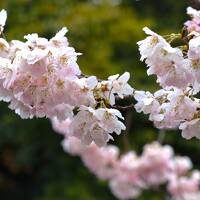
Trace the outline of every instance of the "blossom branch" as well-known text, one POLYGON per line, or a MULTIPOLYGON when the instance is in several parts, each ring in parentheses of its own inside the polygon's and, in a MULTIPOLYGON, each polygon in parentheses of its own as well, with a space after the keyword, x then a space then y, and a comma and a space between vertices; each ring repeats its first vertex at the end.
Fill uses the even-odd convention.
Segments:
MULTIPOLYGON (((123 112, 125 112, 125 111, 134 109, 134 104, 130 103, 132 104, 123 106, 118 104, 118 103, 123 101, 124 102, 128 102, 126 101, 133 102, 134 98, 134 94, 135 90, 133 88, 133 94, 125 95, 124 94, 123 98, 120 98, 119 95, 115 95, 115 105, 111 105, 110 108, 113 108, 123 112)), ((77 77, 82 78, 88 78, 91 76, 82 73, 77 77)), ((97 79, 100 83, 104 81, 105 83, 105 80, 99 79, 97 79)), ((110 92, 112 92, 112 88, 111 87, 110 92)))

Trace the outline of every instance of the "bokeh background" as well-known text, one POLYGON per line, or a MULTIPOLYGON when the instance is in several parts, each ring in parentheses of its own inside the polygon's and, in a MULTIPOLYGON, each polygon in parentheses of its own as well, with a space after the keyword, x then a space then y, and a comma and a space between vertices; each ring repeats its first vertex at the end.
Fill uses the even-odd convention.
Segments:
MULTIPOLYGON (((136 42, 144 37, 141 27, 148 26, 161 34, 165 34, 179 31, 182 27, 183 22, 187 19, 185 12, 187 5, 185 0, 180 0, 176 1, 172 0, 122 0, 0 0, 0 8, 5 8, 8 12, 8 19, 5 34, 8 40, 15 39, 23 40, 23 36, 29 33, 37 32, 42 36, 49 38, 53 36, 61 27, 67 26, 69 30, 68 37, 71 45, 75 47, 77 51, 84 53, 79 58, 79 63, 84 74, 94 74, 101 78, 105 78, 109 75, 126 71, 131 73, 131 84, 137 89, 141 89, 155 91, 158 87, 155 83, 155 77, 147 77, 145 64, 139 62, 139 54, 137 48, 136 42)), ((60 144, 62 137, 53 131, 50 122, 46 119, 23 120, 7 108, 7 104, 0 102, 0 200, 7 200, 113 200, 117 199, 111 194, 106 182, 100 181, 86 169, 78 157, 72 157, 65 153, 60 144)), ((130 146, 124 145, 128 142, 123 136, 115 137, 115 142, 120 146, 122 151, 126 151, 127 147, 135 150, 140 153, 144 144, 156 140, 158 136, 158 132, 148 120, 148 117, 132 111, 132 114, 126 113, 131 121, 127 135, 130 146)), ((190 156, 196 168, 200 167, 200 146, 198 140, 193 140, 187 141, 182 138, 179 131, 172 131, 166 134, 164 143, 169 143, 174 147, 177 154, 190 156)), ((146 191, 138 200, 163 200, 163 193, 157 194, 151 191, 146 191)))

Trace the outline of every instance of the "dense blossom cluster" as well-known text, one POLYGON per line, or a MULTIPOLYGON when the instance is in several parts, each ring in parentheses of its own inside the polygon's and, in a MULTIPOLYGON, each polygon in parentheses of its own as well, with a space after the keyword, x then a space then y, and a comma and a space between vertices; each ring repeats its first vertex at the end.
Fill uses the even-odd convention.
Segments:
POLYGON ((172 147, 168 145, 163 146, 157 142, 145 145, 144 149, 140 157, 134 151, 130 151, 120 156, 120 151, 116 146, 108 145, 100 148, 94 143, 92 143, 88 146, 83 145, 79 139, 70 135, 70 121, 68 120, 61 122, 53 119, 53 126, 56 131, 64 135, 64 139, 62 143, 64 150, 72 155, 79 155, 86 167, 100 179, 109 181, 109 185, 114 195, 120 199, 132 199, 137 197, 141 194, 142 190, 153 189, 157 188, 161 185, 166 185, 166 192, 170 195, 171 199, 178 200, 186 199, 187 200, 197 200, 200 195, 200 172, 196 170, 191 172, 192 166, 192 161, 187 157, 179 156, 175 156, 172 147))
MULTIPOLYGON (((87 76, 83 75, 77 63, 77 57, 81 53, 76 53, 75 49, 69 46, 68 40, 65 36, 67 29, 63 28, 50 40, 40 37, 36 34, 30 34, 25 36, 25 42, 14 40, 8 43, 4 38, 0 38, 0 99, 10 103, 9 107, 23 118, 41 117, 56 118, 60 121, 70 118, 71 122, 70 125, 71 135, 81 139, 83 144, 89 144, 93 141, 99 146, 103 146, 112 138, 111 134, 114 132, 118 134, 126 128, 121 121, 123 118, 115 105, 116 96, 123 99, 127 95, 133 95, 138 102, 135 107, 138 112, 142 111, 146 114, 150 114, 150 118, 158 128, 181 128, 183 137, 189 139, 193 137, 200 138, 199 130, 200 120, 200 101, 196 96, 200 90, 200 34, 197 29, 199 25, 198 21, 200 17, 199 11, 189 7, 187 12, 193 19, 185 23, 187 29, 187 33, 181 34, 173 34, 167 37, 163 37, 155 33, 145 26, 144 30, 149 36, 145 39, 138 42, 141 58, 148 66, 147 75, 157 75, 157 82, 161 85, 162 89, 152 94, 150 92, 136 91, 127 83, 130 77, 128 71, 121 75, 115 75, 111 76, 106 80, 99 80, 94 76, 87 76), (170 44, 175 38, 185 43, 183 45, 174 47, 170 44)), ((0 11, 0 30, 3 31, 7 17, 6 10, 0 11)))
POLYGON ((149 119, 154 121, 155 126, 161 129, 166 128, 174 128, 178 127, 182 130, 182 136, 188 139, 195 137, 200 138, 199 130, 198 126, 199 120, 199 116, 200 100, 192 96, 192 92, 191 88, 187 88, 183 90, 173 87, 169 88, 161 89, 153 94, 149 92, 139 91, 135 91, 135 99, 139 102, 134 106, 138 112, 143 112, 146 114, 150 114, 149 119))
MULTIPOLYGON (((0 99, 11 103, 8 107, 12 109, 23 118, 43 117, 56 118, 61 121, 70 118, 71 120, 71 134, 81 139, 84 144, 89 144, 93 141, 100 146, 105 145, 108 140, 112 138, 110 134, 114 132, 120 134, 121 130, 125 130, 125 127, 119 119, 124 119, 118 110, 110 108, 115 104, 115 95, 122 99, 126 95, 132 94, 133 90, 127 82, 131 76, 126 71, 122 76, 116 75, 110 76, 106 81, 100 81, 94 76, 84 77, 77 63, 77 56, 81 54, 75 52, 74 48, 70 47, 67 39, 65 36, 67 29, 63 27, 54 37, 49 40, 45 38, 40 37, 36 34, 30 34, 25 36, 25 42, 14 40, 8 43, 4 38, 0 38, 0 99)), ((0 14, 0 30, 3 31, 7 16, 6 11, 2 10, 0 14)))
POLYGON ((161 185, 165 185, 170 198, 176 200, 200 200, 200 171, 191 171, 192 163, 188 157, 175 156, 172 147, 167 145, 163 146, 157 142, 145 145, 142 153, 139 157, 133 150, 121 155, 118 147, 111 145, 106 145, 109 140, 113 138, 111 134, 115 133, 119 135, 126 128, 122 121, 124 119, 116 104, 116 97, 122 99, 128 95, 133 95, 137 102, 135 106, 136 111, 149 114, 149 119, 154 122, 156 127, 162 129, 174 129, 178 127, 182 132, 182 136, 188 139, 195 137, 200 139, 200 100, 198 96, 200 89, 200 12, 189 7, 187 11, 192 19, 186 22, 183 33, 162 37, 145 26, 144 31, 148 35, 146 39, 138 42, 141 60, 146 62, 148 75, 155 75, 159 84, 163 88, 153 93, 135 90, 127 83, 131 75, 127 72, 121 75, 112 75, 106 80, 100 80, 96 77, 83 75, 77 62, 78 53, 70 46, 66 37, 67 28, 62 28, 55 36, 48 40, 35 34, 25 35, 25 41, 14 40, 7 42, 3 34, 7 14, 5 10, 0 11, 0 65, 0 99, 9 103, 9 107, 23 118, 44 117, 51 119, 55 130, 65 136, 62 144, 65 151, 71 154, 80 156, 86 166, 98 177, 103 180, 107 180, 114 195, 120 199, 137 198, 143 190, 150 189, 155 190, 161 185), (173 45, 174 39, 178 39, 181 45, 173 45))
POLYGON ((145 33, 149 35, 146 39, 138 42, 142 62, 144 59, 148 69, 147 71, 148 75, 156 75, 157 81, 160 85, 162 89, 152 94, 150 92, 138 91, 135 92, 135 99, 139 102, 134 106, 138 112, 143 112, 150 115, 149 119, 153 121, 156 127, 163 129, 180 127, 178 128, 182 130, 182 137, 189 139, 193 137, 200 138, 200 134, 199 130, 200 124, 200 100, 196 97, 200 91, 200 32, 199 34, 200 26, 199 24, 200 20, 200 12, 194 9, 189 7, 187 11, 192 18, 192 20, 185 23, 187 29, 187 33, 177 34, 173 34, 167 37, 163 37, 153 32, 149 28, 144 28, 145 33), (170 44, 174 39, 178 39, 183 45, 174 47, 170 44))

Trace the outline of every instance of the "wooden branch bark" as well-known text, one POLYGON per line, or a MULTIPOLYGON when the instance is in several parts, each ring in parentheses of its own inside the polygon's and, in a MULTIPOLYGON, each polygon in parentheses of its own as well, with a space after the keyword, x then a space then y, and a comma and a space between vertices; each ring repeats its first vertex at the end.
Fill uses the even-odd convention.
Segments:
POLYGON ((198 9, 200 9, 200 0, 187 0, 187 3, 192 7, 198 9))

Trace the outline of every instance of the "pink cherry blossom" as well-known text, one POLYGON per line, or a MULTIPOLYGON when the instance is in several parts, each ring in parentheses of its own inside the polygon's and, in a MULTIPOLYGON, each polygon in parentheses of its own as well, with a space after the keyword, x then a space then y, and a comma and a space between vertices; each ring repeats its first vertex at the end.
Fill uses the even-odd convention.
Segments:
POLYGON ((115 103, 115 95, 119 95, 117 96, 122 99, 127 95, 132 95, 134 90, 128 83, 128 81, 130 77, 130 73, 126 72, 120 76, 119 74, 113 75, 108 77, 108 80, 106 80, 99 82, 97 86, 98 94, 101 97, 106 99, 110 104, 110 105, 114 105, 115 103))
POLYGON ((187 14, 191 16, 192 18, 192 20, 190 20, 186 22, 185 21, 185 26, 186 26, 189 32, 196 31, 196 32, 200 32, 200 12, 197 10, 191 7, 188 7, 187 10, 187 14))
POLYGON ((184 57, 181 50, 177 48, 172 48, 169 43, 167 43, 165 39, 153 32, 146 28, 144 28, 145 33, 149 34, 152 36, 148 36, 145 40, 138 42, 140 54, 141 54, 141 59, 143 62, 144 58, 146 63, 149 68, 147 72, 149 76, 150 75, 153 74, 157 75, 157 82, 159 82, 162 87, 173 86, 180 88, 184 88, 188 86, 188 85, 192 80, 193 77, 190 70, 190 63, 188 59, 184 59, 184 57))
POLYGON ((191 176, 192 177, 180 177, 172 176, 170 179, 168 187, 169 192, 176 198, 178 199, 180 198, 185 199, 184 197, 190 194, 195 195, 196 193, 199 194, 200 178, 200 173, 198 171, 194 171, 191 176))
POLYGON ((144 26, 143 30, 147 35, 151 35, 149 36, 144 40, 140 41, 137 43, 139 46, 139 50, 141 54, 141 61, 142 61, 147 58, 152 56, 154 53, 154 52, 158 46, 169 46, 169 45, 163 37, 150 30, 149 28, 145 27, 144 26))
POLYGON ((182 130, 182 137, 183 137, 187 139, 192 139, 190 138, 195 137, 199 139, 200 139, 200 134, 199 130, 200 126, 200 120, 199 118, 195 118, 197 119, 194 119, 190 121, 183 122, 179 127, 180 130, 182 130))
POLYGON ((79 111, 78 114, 73 117, 72 122, 70 125, 71 136, 72 135, 79 138, 83 143, 88 145, 93 141, 99 146, 103 146, 113 137, 109 134, 112 134, 114 132, 118 134, 120 134, 122 130, 126 130, 124 125, 118 118, 124 119, 123 118, 118 110, 112 109, 107 109, 102 108, 96 109, 96 110, 90 107, 81 106, 79 111))
POLYGON ((139 172, 142 178, 147 186, 158 185, 162 183, 166 182, 167 179, 170 172, 170 160, 172 159, 173 153, 173 149, 169 146, 161 146, 159 143, 155 142, 154 143, 146 145, 145 145, 143 153, 141 157, 140 164, 139 172))
POLYGON ((69 127, 71 123, 71 120, 68 118, 62 121, 60 121, 55 117, 51 120, 52 122, 52 126, 53 128, 56 132, 61 134, 65 136, 66 137, 70 136, 69 135, 69 127))
POLYGON ((124 200, 133 198, 137 198, 141 193, 140 188, 136 187, 135 187, 128 182, 126 181, 121 180, 119 181, 115 179, 113 180, 109 183, 109 185, 113 194, 119 199, 124 200))
POLYGON ((200 44, 199 46, 200 40, 200 36, 196 36, 198 37, 195 37, 189 41, 189 43, 188 58, 189 58, 191 63, 190 66, 191 64, 191 69, 193 76, 193 82, 192 84, 195 90, 198 92, 200 91, 200 80, 199 82, 200 78, 200 67, 199 69, 200 63, 200 58, 199 54, 200 50, 200 44))
POLYGON ((115 172, 113 169, 114 167, 117 163, 118 156, 119 154, 119 150, 117 147, 110 145, 100 148, 95 145, 96 144, 91 144, 90 146, 85 149, 81 156, 82 159, 84 164, 95 174, 101 179, 104 180, 112 178, 114 176, 115 172))
POLYGON ((67 137, 63 140, 61 144, 65 152, 66 152, 72 155, 77 156, 79 155, 80 156, 84 151, 86 147, 84 146, 86 145, 81 144, 81 141, 77 138, 72 136, 68 136, 70 137, 67 137))
POLYGON ((187 174, 188 171, 192 169, 192 163, 189 157, 183 156, 178 156, 174 157, 174 158, 171 163, 172 173, 178 175, 176 176, 181 176, 187 174))

